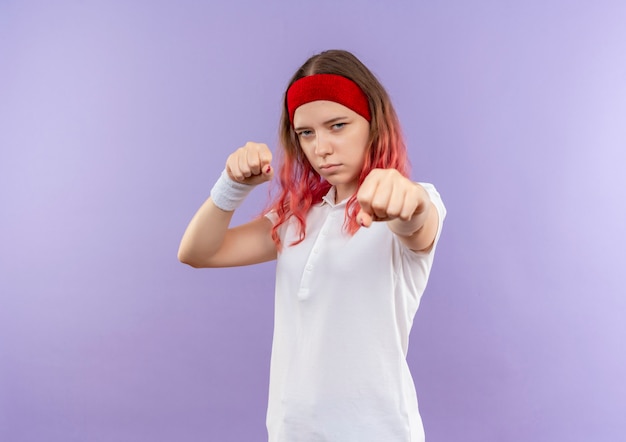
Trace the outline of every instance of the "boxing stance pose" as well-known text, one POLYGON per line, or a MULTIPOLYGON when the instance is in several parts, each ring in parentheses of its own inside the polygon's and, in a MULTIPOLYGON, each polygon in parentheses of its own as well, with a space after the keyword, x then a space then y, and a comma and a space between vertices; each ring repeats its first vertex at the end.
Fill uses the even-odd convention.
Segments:
POLYGON ((295 74, 286 89, 280 126, 281 150, 277 163, 266 144, 249 142, 228 156, 223 173, 185 231, 179 250, 179 260, 195 267, 219 267, 248 265, 276 259, 275 319, 267 416, 269 442, 417 442, 425 440, 414 385, 406 360, 410 329, 431 269, 435 249, 446 210, 434 186, 409 180, 407 153, 396 114, 384 87, 351 52, 332 50, 311 57, 295 74), (229 227, 233 212, 255 186, 273 179, 279 180, 279 191, 265 216, 239 226, 229 227))

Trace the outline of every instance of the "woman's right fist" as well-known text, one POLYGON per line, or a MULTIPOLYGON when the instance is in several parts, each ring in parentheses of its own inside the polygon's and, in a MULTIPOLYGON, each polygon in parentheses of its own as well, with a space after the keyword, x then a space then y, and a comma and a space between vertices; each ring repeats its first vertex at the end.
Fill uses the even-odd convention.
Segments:
POLYGON ((242 183, 252 185, 256 185, 272 179, 274 172, 272 165, 271 167, 272 154, 267 145, 262 143, 248 142, 244 146, 239 148, 228 157, 226 164, 226 169, 227 173, 232 180, 242 183))

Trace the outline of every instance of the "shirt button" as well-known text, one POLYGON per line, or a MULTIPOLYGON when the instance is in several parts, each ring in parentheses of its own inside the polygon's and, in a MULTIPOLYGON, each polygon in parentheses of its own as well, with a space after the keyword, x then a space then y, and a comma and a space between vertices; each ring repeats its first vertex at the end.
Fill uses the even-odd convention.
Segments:
POLYGON ((313 253, 318 254, 319 253, 319 249, 317 248, 316 247, 313 251, 313 253))
POLYGON ((306 270, 309 271, 313 270, 313 266, 311 265, 307 265, 306 270))

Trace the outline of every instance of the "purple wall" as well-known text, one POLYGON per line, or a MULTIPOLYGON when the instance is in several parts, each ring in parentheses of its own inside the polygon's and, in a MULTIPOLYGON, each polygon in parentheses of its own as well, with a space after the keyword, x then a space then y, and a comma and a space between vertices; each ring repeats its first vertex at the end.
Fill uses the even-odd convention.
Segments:
MULTIPOLYGON (((207 195, 229 152, 251 139, 275 145, 281 93, 293 71, 311 54, 334 46, 351 50, 375 71, 394 98, 410 145, 415 179, 435 182, 450 211, 433 273, 413 330, 410 358, 429 442, 618 441, 626 435, 626 271, 626 175, 626 5, 623 1, 441 2, 389 1, 244 2, 56 1, 2 1, 0 5, 0 436, 1 442, 263 441, 272 324, 273 264, 248 268, 196 271, 177 263, 176 250, 187 221, 207 195)), ((236 217, 240 222, 259 212, 266 198, 259 189, 236 217)))

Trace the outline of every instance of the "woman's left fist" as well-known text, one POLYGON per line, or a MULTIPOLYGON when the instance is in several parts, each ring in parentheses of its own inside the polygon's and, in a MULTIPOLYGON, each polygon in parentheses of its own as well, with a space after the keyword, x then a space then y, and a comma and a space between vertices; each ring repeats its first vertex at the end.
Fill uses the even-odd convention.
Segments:
POLYGON ((357 215, 357 222, 364 227, 368 227, 375 221, 388 221, 396 219, 407 221, 424 205, 427 199, 425 190, 418 184, 411 181, 395 169, 373 169, 364 180, 357 193, 357 200, 360 205, 361 209, 357 215))

